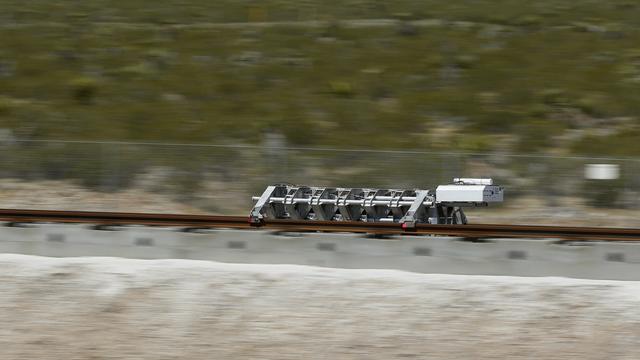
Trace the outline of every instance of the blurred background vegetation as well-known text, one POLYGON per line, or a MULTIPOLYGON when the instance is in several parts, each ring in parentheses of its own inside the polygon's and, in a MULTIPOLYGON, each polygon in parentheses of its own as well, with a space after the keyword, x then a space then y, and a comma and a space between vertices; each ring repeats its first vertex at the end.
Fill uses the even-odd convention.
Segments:
POLYGON ((177 141, 215 143, 259 143, 264 131, 281 131, 289 144, 360 147, 488 151, 532 153, 632 156, 640 154, 637 144, 640 110, 640 2, 625 0, 599 1, 519 0, 485 1, 361 0, 329 1, 312 0, 220 1, 187 0, 158 2, 103 0, 90 1, 0 0, 0 125, 18 139, 104 139, 177 141))
MULTIPOLYGON (((212 160, 201 151, 197 157, 178 151, 159 155, 144 147, 111 148, 29 143, 39 139, 140 141, 246 145, 263 145, 266 134, 277 134, 285 146, 311 146, 362 149, 408 149, 421 151, 562 156, 597 156, 634 157, 640 154, 640 22, 640 5, 637 1, 491 0, 462 1, 408 0, 294 0, 240 1, 168 0, 152 3, 140 0, 46 1, 0 0, 0 144, 6 145, 4 175, 28 178, 81 178, 87 186, 128 185, 142 166, 163 165, 187 169, 185 187, 198 187, 196 174, 212 160)), ((510 169, 502 177, 531 175, 534 160, 496 163, 493 168, 510 169)), ((466 171, 462 160, 449 170, 441 163, 423 166, 438 168, 441 177, 466 171)), ((338 165, 329 152, 310 163, 326 168, 338 165)), ((557 167, 544 165, 539 180, 547 179, 557 167)), ((406 173, 408 167, 394 168, 390 159, 386 174, 406 173)), ((333 174, 331 179, 353 179, 353 173, 333 174)), ((584 165, 580 160, 570 170, 578 175, 584 165)), ((306 178, 321 179, 309 165, 306 178)), ((423 178, 425 169, 417 168, 415 178, 423 178)), ((300 163, 309 164, 309 158, 301 157, 300 163)), ((626 184, 635 179, 635 169, 626 184)))

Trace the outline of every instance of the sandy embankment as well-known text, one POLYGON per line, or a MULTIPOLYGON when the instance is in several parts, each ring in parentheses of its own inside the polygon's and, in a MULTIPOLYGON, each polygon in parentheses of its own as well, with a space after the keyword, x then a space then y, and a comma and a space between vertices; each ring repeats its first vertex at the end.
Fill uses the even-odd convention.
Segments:
POLYGON ((381 270, 346 270, 291 266, 225 264, 182 260, 137 260, 106 258, 58 259, 17 255, 0 255, 0 359, 239 359, 379 359, 402 358, 459 359, 640 359, 640 282, 593 281, 577 279, 431 275, 381 270))

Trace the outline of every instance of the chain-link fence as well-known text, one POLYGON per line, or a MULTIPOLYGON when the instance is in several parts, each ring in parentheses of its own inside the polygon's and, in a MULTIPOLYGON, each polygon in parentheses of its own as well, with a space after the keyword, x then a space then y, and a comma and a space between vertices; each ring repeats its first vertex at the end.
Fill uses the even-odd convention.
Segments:
POLYGON ((428 188, 450 182, 453 177, 491 177, 506 187, 504 208, 521 210, 522 214, 544 207, 552 219, 580 209, 604 213, 640 208, 640 160, 631 159, 571 157, 555 157, 530 155, 485 154, 283 147, 268 143, 264 146, 168 144, 115 142, 48 141, 14 141, 1 145, 0 194, 4 207, 123 211, 151 211, 244 214, 251 208, 251 195, 259 195, 266 185, 277 182, 348 187, 428 188), (584 173, 589 164, 606 164, 616 172, 602 179, 588 179, 584 173))

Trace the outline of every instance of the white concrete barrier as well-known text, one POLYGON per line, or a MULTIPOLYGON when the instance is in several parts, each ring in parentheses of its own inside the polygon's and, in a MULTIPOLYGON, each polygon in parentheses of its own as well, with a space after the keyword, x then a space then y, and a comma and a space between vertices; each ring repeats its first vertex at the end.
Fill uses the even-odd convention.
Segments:
POLYGON ((196 232, 182 232, 172 228, 132 227, 115 227, 99 230, 86 225, 46 224, 28 224, 23 227, 0 227, 0 253, 13 253, 61 257, 88 256, 109 256, 145 259, 187 259, 242 263, 268 263, 309 265, 342 268, 368 268, 405 270, 426 273, 536 276, 558 276, 597 279, 640 280, 640 244, 592 242, 587 243, 559 244, 553 240, 525 239, 495 239, 482 242, 471 242, 452 237, 400 236, 384 239, 369 238, 358 234, 320 233, 276 233, 259 230, 203 230, 196 232))

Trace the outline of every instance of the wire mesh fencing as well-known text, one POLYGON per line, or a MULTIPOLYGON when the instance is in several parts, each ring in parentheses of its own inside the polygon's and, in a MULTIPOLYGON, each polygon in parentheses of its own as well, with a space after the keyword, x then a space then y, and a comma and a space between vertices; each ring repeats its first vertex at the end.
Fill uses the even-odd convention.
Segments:
POLYGON ((286 147, 275 144, 251 145, 162 144, 158 143, 68 141, 14 141, 0 145, 0 195, 4 201, 1 207, 41 208, 114 211, 152 211, 239 214, 247 213, 252 206, 251 195, 258 195, 268 185, 274 183, 288 183, 323 186, 403 188, 430 188, 450 182, 454 177, 490 177, 506 188, 505 206, 520 206, 524 212, 532 204, 560 211, 577 207, 597 210, 640 209, 640 159, 541 156, 492 153, 450 153, 419 151, 400 151, 286 147), (591 176, 588 170, 604 164, 611 174, 591 176))

